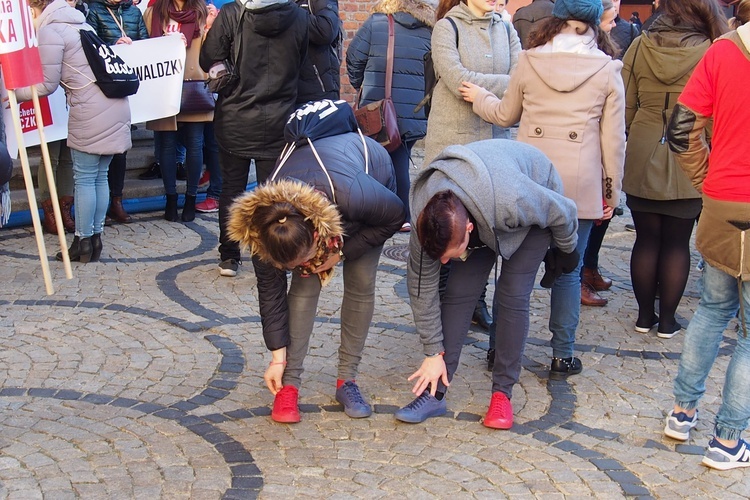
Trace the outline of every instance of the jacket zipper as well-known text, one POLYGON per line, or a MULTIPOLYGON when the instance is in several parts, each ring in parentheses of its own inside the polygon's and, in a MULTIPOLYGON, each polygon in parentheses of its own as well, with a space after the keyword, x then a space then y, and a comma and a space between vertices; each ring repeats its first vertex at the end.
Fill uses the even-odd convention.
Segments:
POLYGON ((326 90, 322 80, 319 73, 317 66, 313 64, 313 68, 317 79, 320 85, 322 91, 325 92, 326 90))

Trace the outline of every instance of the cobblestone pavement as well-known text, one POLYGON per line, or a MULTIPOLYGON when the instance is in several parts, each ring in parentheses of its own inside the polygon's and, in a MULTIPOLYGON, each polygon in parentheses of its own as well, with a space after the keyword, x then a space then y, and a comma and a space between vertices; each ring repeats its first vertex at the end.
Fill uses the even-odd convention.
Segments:
MULTIPOLYGON (((74 278, 66 281, 61 264, 51 261, 56 293, 46 296, 31 228, 5 230, 0 233, 0 260, 4 282, 0 303, 0 498, 296 498, 585 498, 748 498, 750 476, 741 470, 716 472, 698 465, 712 429, 729 348, 735 342, 734 324, 726 333, 722 354, 710 376, 698 426, 684 445, 661 436, 682 341, 682 334, 668 341, 633 332, 636 308, 629 280, 629 254, 635 235, 624 230, 628 216, 614 220, 602 250, 602 272, 616 282, 606 308, 582 308, 577 346, 585 371, 567 381, 550 381, 546 373, 550 360, 549 333, 546 327, 549 293, 539 287, 533 291, 531 327, 521 379, 514 392, 515 426, 509 431, 489 430, 479 423, 490 400, 491 383, 485 360, 487 335, 472 330, 448 396, 449 415, 413 426, 395 421, 393 411, 411 400, 409 376, 422 360, 406 294, 404 261, 407 236, 400 233, 387 243, 380 265, 376 311, 357 381, 376 411, 369 419, 349 420, 334 399, 342 282, 339 274, 323 294, 300 394, 304 419, 298 425, 278 425, 269 419, 272 398, 261 378, 270 357, 262 341, 254 276, 247 263, 236 278, 220 278, 217 266, 218 214, 202 214, 192 223, 168 223, 155 213, 136 215, 134 223, 106 228, 102 262, 83 265, 74 263, 74 278)), ((697 304, 697 272, 693 270, 678 316, 687 324, 697 304)), ((51 254, 57 237, 45 236, 51 254)))

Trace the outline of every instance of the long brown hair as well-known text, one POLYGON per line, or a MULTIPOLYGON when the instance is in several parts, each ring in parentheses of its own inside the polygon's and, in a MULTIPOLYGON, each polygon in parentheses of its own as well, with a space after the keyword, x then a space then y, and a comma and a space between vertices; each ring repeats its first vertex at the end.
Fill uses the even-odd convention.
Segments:
MULTIPOLYGON (((436 21, 442 19, 451 9, 463 1, 461 0, 440 0, 439 3, 438 8, 436 12, 436 21)), ((464 0, 463 3, 467 3, 464 0)))
MULTIPOLYGON (((184 0, 182 11, 196 11, 197 15, 197 22, 200 27, 204 26, 208 15, 207 6, 205 0, 184 0)), ((169 15, 170 5, 174 4, 175 9, 177 6, 174 0, 156 0, 152 7, 154 11, 158 13, 163 22, 167 24, 170 17, 169 15)))
POLYGON ((268 206, 258 206, 252 218, 252 223, 257 229, 261 243, 272 260, 271 264, 280 268, 285 268, 286 264, 294 261, 311 249, 314 239, 314 229, 312 223, 305 217, 289 202, 278 202, 268 206))
POLYGON ((733 19, 732 28, 736 29, 740 26, 750 21, 750 0, 741 0, 736 6, 736 14, 733 19))
MULTIPOLYGON (((568 20, 562 19, 555 17, 549 17, 540 21, 534 28, 529 35, 528 44, 528 48, 532 48, 542 46, 549 42, 558 34, 562 31, 568 20)), ((614 58, 618 52, 617 48, 610 38, 607 33, 601 30, 599 26, 586 23, 588 27, 592 28, 596 36, 597 47, 606 54, 614 58)), ((576 34, 583 35, 587 30, 580 32, 576 30, 576 34)))
POLYGON ((712 41, 726 33, 729 29, 726 17, 720 9, 718 2, 715 0, 662 0, 660 5, 663 9, 663 15, 667 16, 674 24, 685 24, 692 26, 700 32, 704 34, 712 41))

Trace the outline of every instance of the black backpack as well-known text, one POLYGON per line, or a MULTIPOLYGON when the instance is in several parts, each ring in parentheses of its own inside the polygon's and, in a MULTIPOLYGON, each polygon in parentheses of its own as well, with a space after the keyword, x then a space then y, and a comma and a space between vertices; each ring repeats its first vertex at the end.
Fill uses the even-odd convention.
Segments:
MULTIPOLYGON (((435 72, 433 60, 432 59, 431 50, 425 53, 423 57, 424 71, 424 97, 416 106, 413 111, 416 115, 420 109, 424 108, 425 119, 429 116, 431 105, 431 100, 434 89, 439 79, 435 72)), ((453 27, 456 34, 456 47, 458 47, 459 41, 459 32, 455 21, 450 17, 446 17, 453 27)))
POLYGON ((84 29, 79 30, 82 45, 86 58, 95 78, 95 82, 107 98, 122 98, 136 93, 139 87, 139 80, 133 69, 124 62, 120 56, 116 55, 108 45, 93 31, 84 29))

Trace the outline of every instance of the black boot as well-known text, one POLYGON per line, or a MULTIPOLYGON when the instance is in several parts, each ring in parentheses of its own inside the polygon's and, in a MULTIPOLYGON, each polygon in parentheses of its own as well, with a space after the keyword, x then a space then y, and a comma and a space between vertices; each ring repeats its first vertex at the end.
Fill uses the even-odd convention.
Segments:
POLYGON ((496 350, 494 349, 489 349, 487 353, 487 370, 491 372, 493 371, 494 367, 496 350))
POLYGON ((476 324, 484 330, 489 331, 490 325, 492 322, 492 317, 489 312, 486 304, 482 299, 477 303, 472 319, 472 323, 476 324))
POLYGON ((91 242, 92 250, 90 262, 98 262, 101 256, 102 248, 101 233, 95 233, 91 238, 91 242))
POLYGON ((182 221, 187 222, 194 221, 196 212, 195 208, 196 200, 196 195, 185 195, 185 198, 182 215, 182 221))
POLYGON ((171 222, 176 222, 178 219, 177 206, 178 194, 166 194, 166 205, 165 210, 164 219, 171 222))
POLYGON ((145 172, 139 174, 138 178, 142 180, 151 180, 161 178, 162 176, 159 161, 154 161, 145 172))
MULTIPOLYGON (((79 261, 83 263, 87 263, 91 261, 92 253, 93 249, 92 248, 91 238, 79 238, 79 236, 75 236, 68 251, 70 261, 79 261)), ((55 258, 59 261, 63 260, 62 252, 58 252, 55 258)))

